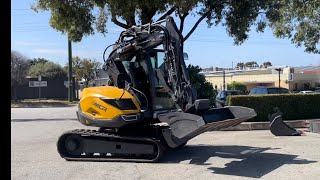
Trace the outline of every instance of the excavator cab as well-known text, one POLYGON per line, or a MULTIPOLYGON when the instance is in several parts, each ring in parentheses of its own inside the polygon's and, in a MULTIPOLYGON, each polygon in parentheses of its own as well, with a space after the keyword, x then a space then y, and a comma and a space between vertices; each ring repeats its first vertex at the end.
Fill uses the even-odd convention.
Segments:
POLYGON ((161 112, 162 113, 169 112, 177 110, 176 104, 168 92, 168 86, 163 77, 164 63, 164 51, 160 49, 152 49, 151 51, 138 53, 132 56, 121 62, 124 68, 125 72, 121 73, 120 78, 118 74, 118 81, 122 82, 121 88, 127 89, 136 99, 139 103, 142 112, 142 116, 146 121, 157 122, 157 113, 161 112), (159 78, 158 73, 161 73, 161 78, 159 78))

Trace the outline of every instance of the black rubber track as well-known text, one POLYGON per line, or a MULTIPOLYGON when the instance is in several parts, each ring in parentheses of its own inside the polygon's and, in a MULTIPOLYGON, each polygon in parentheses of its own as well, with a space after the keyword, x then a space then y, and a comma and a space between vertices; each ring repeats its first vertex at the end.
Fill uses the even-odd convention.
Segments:
POLYGON ((69 161, 113 161, 128 162, 157 162, 163 154, 164 149, 159 140, 152 138, 137 137, 127 136, 121 136, 104 132, 100 132, 95 130, 83 129, 74 129, 76 130, 65 131, 59 138, 57 145, 57 149, 61 157, 69 161), (69 153, 66 146, 66 140, 71 137, 75 140, 75 144, 81 144, 81 138, 91 138, 95 140, 107 141, 124 142, 153 145, 155 146, 155 154, 145 154, 133 155, 125 154, 108 155, 108 152, 96 154, 90 153, 85 154, 80 148, 79 152, 75 151, 75 153, 69 153))

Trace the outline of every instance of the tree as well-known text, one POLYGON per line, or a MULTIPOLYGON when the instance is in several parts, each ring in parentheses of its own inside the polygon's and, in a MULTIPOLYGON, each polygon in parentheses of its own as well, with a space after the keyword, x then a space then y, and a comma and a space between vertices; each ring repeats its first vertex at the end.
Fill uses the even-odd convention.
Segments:
POLYGON ((29 65, 32 66, 36 64, 41 63, 43 64, 49 62, 49 60, 42 58, 34 58, 30 60, 28 60, 29 65))
POLYGON ((21 85, 27 81, 26 78, 28 69, 28 65, 27 58, 23 55, 20 53, 16 51, 11 51, 11 99, 12 97, 15 101, 17 100, 16 91, 18 85, 21 85))
POLYGON ((46 10, 51 12, 50 24, 54 29, 67 34, 70 39, 75 42, 81 41, 82 37, 94 34, 94 27, 98 32, 107 33, 107 21, 109 17, 113 23, 123 28, 128 28, 134 25, 143 24, 162 19, 168 15, 176 15, 180 20, 179 30, 183 33, 185 18, 190 15, 197 16, 198 19, 184 38, 184 40, 188 39, 201 22, 205 19, 209 27, 220 24, 226 27, 227 33, 234 38, 234 44, 239 45, 245 41, 248 37, 248 33, 253 25, 257 26, 256 31, 263 32, 267 24, 271 27, 276 37, 283 38, 285 37, 290 39, 299 46, 303 43, 307 52, 320 53, 316 46, 320 39, 319 31, 320 33, 319 1, 315 0, 310 0, 306 2, 303 0, 240 0, 161 0, 157 1, 147 0, 146 1, 136 0, 125 1, 121 0, 86 0, 80 1, 40 0, 36 0, 36 4, 32 7, 35 11, 42 10, 46 10), (92 10, 96 8, 100 9, 98 14, 92 10), (155 17, 161 17, 156 20, 155 17))
POLYGON ((274 9, 273 13, 268 15, 269 22, 269 26, 273 29, 274 35, 278 38, 290 38, 292 43, 296 44, 297 47, 304 45, 305 49, 305 52, 314 53, 320 54, 320 48, 319 44, 320 36, 320 0, 280 0, 279 3, 278 8, 274 9))
MULTIPOLYGON (((81 81, 82 79, 81 61, 81 59, 77 56, 75 57, 73 57, 72 60, 72 71, 76 81, 81 81)), ((65 69, 68 69, 68 62, 65 66, 65 69)))
POLYGON ((238 62, 240 63, 237 63, 236 67, 240 67, 238 68, 243 69, 245 66, 246 65, 242 62, 238 62))
POLYGON ((269 62, 263 62, 263 67, 268 68, 266 67, 272 66, 272 63, 268 61, 269 62))
POLYGON ((247 89, 246 85, 244 83, 238 82, 233 82, 229 84, 228 85, 228 89, 233 90, 239 90, 243 92, 245 92, 247 89))
POLYGON ((189 64, 187 68, 190 78, 190 82, 195 89, 197 93, 197 99, 208 99, 210 100, 210 104, 214 104, 215 100, 215 95, 214 91, 213 86, 211 83, 206 80, 204 75, 198 73, 202 70, 199 66, 194 66, 189 64))
POLYGON ((96 73, 98 69, 101 65, 100 63, 94 60, 88 59, 83 59, 81 63, 82 67, 81 70, 82 68, 83 75, 82 75, 86 83, 87 85, 88 83, 88 82, 95 79, 96 75, 96 73))
POLYGON ((258 65, 256 61, 248 61, 250 62, 247 62, 243 65, 246 67, 258 67, 258 65))
MULTIPOLYGON (((81 81, 83 78, 85 81, 85 85, 88 86, 89 81, 93 80, 96 78, 96 74, 97 70, 101 67, 101 63, 95 60, 89 59, 85 59, 87 58, 82 59, 77 56, 75 57, 73 57, 72 60, 73 70, 76 81, 81 81)), ((66 68, 68 68, 68 65, 66 65, 66 68)))
POLYGON ((35 78, 36 76, 37 78, 40 74, 43 77, 50 79, 58 78, 62 78, 67 77, 67 73, 65 69, 61 67, 62 66, 53 62, 48 61, 44 63, 36 63, 30 67, 29 72, 28 70, 28 75, 35 78))

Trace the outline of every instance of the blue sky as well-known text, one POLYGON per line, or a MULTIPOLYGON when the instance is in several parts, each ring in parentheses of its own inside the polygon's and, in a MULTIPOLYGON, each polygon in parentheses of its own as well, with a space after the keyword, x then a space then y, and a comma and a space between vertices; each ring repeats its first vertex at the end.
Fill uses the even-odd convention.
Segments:
MULTIPOLYGON (((320 65, 320 55, 305 53, 303 47, 296 48, 288 39, 280 39, 274 38, 270 29, 266 29, 265 33, 256 33, 253 27, 250 33, 249 39, 240 46, 233 45, 233 39, 227 35, 225 28, 220 26, 208 28, 205 22, 202 22, 196 30, 185 43, 185 51, 189 56, 188 64, 198 65, 203 68, 208 67, 230 67, 238 62, 255 61, 261 64, 266 61, 270 61, 273 65, 280 66, 291 66, 320 65)), ((51 28, 49 24, 50 12, 35 12, 30 9, 31 5, 36 2, 33 0, 11 0, 11 49, 19 52, 30 58, 36 58, 40 57, 45 58, 62 65, 66 64, 68 59, 67 36, 51 28)), ((82 58, 92 58, 103 63, 102 56, 105 47, 115 42, 118 36, 123 29, 110 22, 108 24, 108 33, 105 37, 101 34, 97 33, 95 35, 83 38, 81 42, 73 44, 72 48, 73 52, 73 56, 78 56, 82 58)), ((192 17, 188 17, 185 24, 184 35, 191 29, 197 18, 192 17)))

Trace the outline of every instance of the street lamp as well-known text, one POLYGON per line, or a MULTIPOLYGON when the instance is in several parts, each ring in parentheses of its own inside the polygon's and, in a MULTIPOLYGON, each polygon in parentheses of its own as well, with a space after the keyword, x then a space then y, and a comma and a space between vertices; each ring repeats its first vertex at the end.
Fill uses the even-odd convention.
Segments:
POLYGON ((281 83, 280 78, 280 72, 283 70, 280 68, 276 68, 275 70, 279 72, 279 89, 280 87, 280 81, 281 83))

